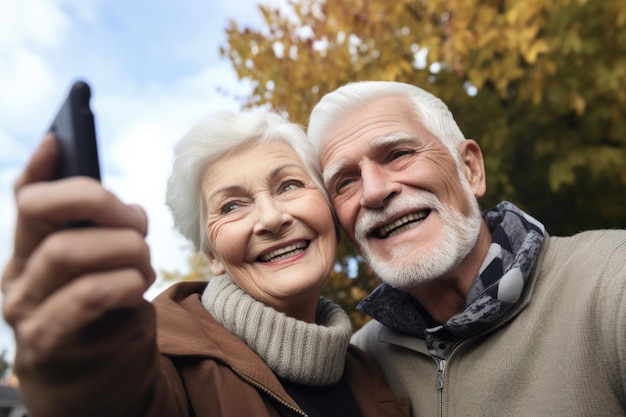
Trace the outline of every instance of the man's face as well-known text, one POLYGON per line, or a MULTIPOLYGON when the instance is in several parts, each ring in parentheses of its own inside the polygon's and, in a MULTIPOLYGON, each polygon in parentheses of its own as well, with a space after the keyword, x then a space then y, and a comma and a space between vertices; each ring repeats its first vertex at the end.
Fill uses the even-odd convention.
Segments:
POLYGON ((481 192, 484 181, 475 182, 472 167, 480 153, 476 144, 460 144, 461 159, 457 163, 443 143, 421 125, 409 100, 398 97, 388 97, 373 102, 349 114, 329 130, 323 139, 320 154, 324 175, 324 179, 341 225, 369 264, 384 281, 394 286, 405 289, 418 283, 444 275, 459 264, 475 244, 480 227, 481 217, 476 198, 481 192))

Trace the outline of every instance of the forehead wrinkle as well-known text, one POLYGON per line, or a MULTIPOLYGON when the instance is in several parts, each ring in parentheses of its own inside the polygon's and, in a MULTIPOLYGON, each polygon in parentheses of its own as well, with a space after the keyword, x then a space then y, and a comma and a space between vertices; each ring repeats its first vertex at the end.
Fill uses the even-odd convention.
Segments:
POLYGON ((371 148, 384 147, 389 145, 414 141, 414 138, 408 134, 401 132, 391 134, 374 137, 369 144, 371 148))
POLYGON ((286 162, 271 171, 269 178, 272 180, 280 176, 283 171, 289 169, 298 169, 298 170, 306 172, 303 165, 298 163, 292 162, 286 162))
MULTIPOLYGON (((291 163, 289 162, 284 164, 280 165, 274 169, 269 173, 268 178, 271 181, 280 176, 282 172, 288 169, 297 169, 304 170, 300 165, 296 163, 291 163)), ((213 191, 210 196, 211 197, 224 193, 242 193, 246 191, 245 187, 240 185, 226 185, 214 190, 213 191)))
MULTIPOLYGON (((386 146, 414 141, 414 137, 402 132, 393 133, 393 134, 377 136, 373 138, 368 142, 367 146, 373 151, 377 148, 381 148, 386 146)), ((343 170, 345 166, 349 165, 348 159, 342 158, 329 164, 323 171, 323 179, 325 187, 328 188, 331 182, 336 175, 343 170)))

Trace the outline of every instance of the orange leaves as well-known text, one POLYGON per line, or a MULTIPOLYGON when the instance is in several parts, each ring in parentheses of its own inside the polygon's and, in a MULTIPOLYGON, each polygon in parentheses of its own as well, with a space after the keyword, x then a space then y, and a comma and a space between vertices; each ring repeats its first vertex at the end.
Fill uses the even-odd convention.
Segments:
MULTIPOLYGON (((514 200, 518 196, 537 196, 539 205, 543 199, 534 191, 542 189, 557 193, 579 181, 585 181, 594 194, 610 187, 595 181, 608 181, 622 193, 626 183, 626 157, 616 157, 626 153, 626 12, 623 0, 353 0, 294 0, 289 11, 263 10, 266 26, 260 29, 240 28, 233 22, 227 31, 228 45, 221 50, 231 61, 239 77, 251 80, 256 87, 246 106, 266 106, 287 113, 292 120, 305 124, 311 108, 323 94, 347 82, 364 79, 403 81, 425 87, 448 102, 464 132, 478 140, 485 150, 491 194, 514 200), (602 158, 580 158, 589 150, 595 153, 602 143, 616 152, 602 151, 602 158), (284 53, 276 55, 274 45, 279 42, 284 53), (601 164, 608 169, 597 169, 596 164, 601 164)), ((607 192, 615 207, 626 206, 626 199, 617 201, 618 192, 607 192)))

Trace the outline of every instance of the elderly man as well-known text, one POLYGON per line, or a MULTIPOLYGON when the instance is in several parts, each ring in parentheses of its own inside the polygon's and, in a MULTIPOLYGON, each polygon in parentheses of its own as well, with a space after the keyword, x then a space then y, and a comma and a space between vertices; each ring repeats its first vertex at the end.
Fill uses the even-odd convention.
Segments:
POLYGON ((361 302, 359 308, 374 318, 352 340, 376 356, 396 394, 411 396, 414 416, 489 416, 626 416, 626 230, 587 231, 571 237, 551 237, 540 222, 507 201, 481 213, 477 200, 486 192, 486 181, 482 154, 477 142, 465 138, 443 101, 417 87, 396 82, 354 82, 326 95, 312 111, 308 134, 318 150, 328 190, 340 223, 361 254, 384 283, 361 302))

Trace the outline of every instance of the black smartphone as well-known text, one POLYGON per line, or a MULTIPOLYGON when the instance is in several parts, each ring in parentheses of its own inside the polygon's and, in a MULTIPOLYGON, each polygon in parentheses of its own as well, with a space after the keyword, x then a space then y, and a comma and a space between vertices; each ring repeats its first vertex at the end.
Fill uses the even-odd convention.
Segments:
POLYGON ((57 179, 73 176, 88 176, 101 181, 100 168, 96 138, 94 117, 90 107, 91 91, 90 86, 85 81, 79 80, 72 85, 54 120, 50 126, 49 130, 56 138, 59 145, 60 153, 56 176, 57 179))

